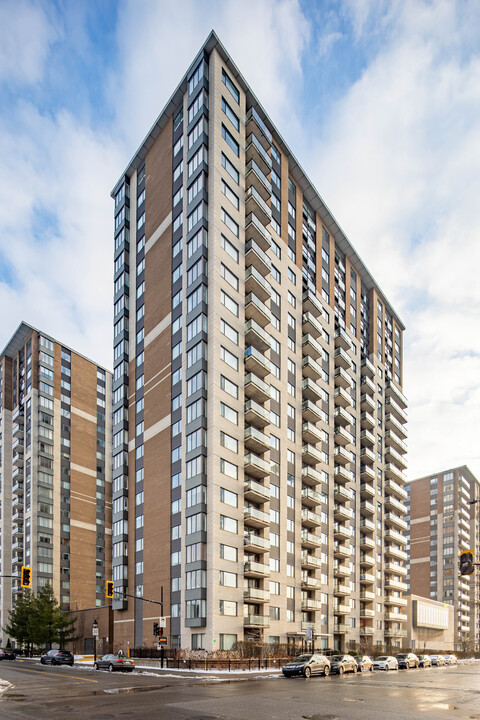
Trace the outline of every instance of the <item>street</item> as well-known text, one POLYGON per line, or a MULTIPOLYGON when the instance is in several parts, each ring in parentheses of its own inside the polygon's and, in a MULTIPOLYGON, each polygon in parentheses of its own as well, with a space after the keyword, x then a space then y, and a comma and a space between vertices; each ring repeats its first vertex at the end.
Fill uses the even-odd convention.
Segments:
POLYGON ((52 667, 26 661, 0 663, 0 680, 12 684, 0 697, 0 712, 2 717, 14 720, 37 719, 102 720, 158 718, 164 720, 301 720, 424 720, 459 719, 480 720, 480 664, 402 671, 365 673, 354 675, 287 679, 275 672, 268 674, 208 674, 192 673, 187 676, 175 672, 156 670, 136 671, 131 674, 96 672, 90 667, 52 667))

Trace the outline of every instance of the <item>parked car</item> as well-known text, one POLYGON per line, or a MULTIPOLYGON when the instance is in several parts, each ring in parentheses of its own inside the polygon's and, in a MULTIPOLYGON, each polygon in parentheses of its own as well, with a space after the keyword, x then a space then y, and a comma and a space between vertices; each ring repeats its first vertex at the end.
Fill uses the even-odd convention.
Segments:
POLYGON ((98 670, 102 668, 107 669, 111 672, 117 670, 125 672, 129 672, 133 671, 135 664, 133 659, 121 656, 117 656, 113 654, 106 654, 96 660, 94 664, 95 669, 98 670))
POLYGON ((315 674, 322 674, 326 676, 330 675, 330 662, 329 658, 323 655, 315 654, 302 654, 291 661, 282 667, 282 671, 285 677, 290 677, 296 675, 302 675, 307 678, 315 674))
POLYGON ((368 656, 355 656, 355 660, 356 660, 359 671, 373 671, 373 663, 372 659, 368 656))
POLYGON ((10 648, 0 648, 0 660, 8 659, 9 660, 15 660, 16 656, 14 650, 10 648))
POLYGON ((429 655, 419 655, 418 657, 419 659, 420 667, 431 667, 432 665, 431 659, 429 655))
POLYGON ((375 658, 373 662, 373 668, 375 669, 388 671, 389 670, 398 670, 398 662, 396 658, 392 656, 380 656, 375 658))
POLYGON ((420 663, 419 664, 419 659, 417 655, 413 653, 400 653, 395 656, 398 662, 398 667, 406 669, 413 668, 418 668, 420 663))
POLYGON ((330 662, 331 672, 337 674, 342 675, 346 672, 352 672, 356 673, 359 669, 356 661, 354 657, 350 655, 335 655, 330 658, 330 662))
POLYGON ((456 656, 452 654, 449 654, 445 656, 445 661, 447 665, 454 665, 458 664, 458 661, 456 656))
POLYGON ((41 656, 40 660, 41 664, 61 665, 63 664, 73 666, 74 662, 74 657, 72 653, 68 651, 64 650, 58 650, 52 649, 47 652, 41 656))
POLYGON ((435 654, 430 656, 432 665, 438 666, 442 666, 446 665, 446 661, 444 656, 442 655, 435 654))

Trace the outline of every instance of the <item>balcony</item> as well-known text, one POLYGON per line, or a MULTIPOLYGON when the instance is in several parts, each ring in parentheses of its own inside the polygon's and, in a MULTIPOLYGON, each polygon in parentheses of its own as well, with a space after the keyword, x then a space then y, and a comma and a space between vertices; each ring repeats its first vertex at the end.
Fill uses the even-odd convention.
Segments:
POLYGON ((374 436, 372 432, 371 432, 367 429, 363 429, 365 430, 361 430, 360 437, 361 445, 364 446, 368 446, 372 447, 374 446, 376 441, 374 436))
POLYGON ((307 355, 303 357, 302 364, 302 373, 304 378, 309 378, 315 381, 322 377, 323 371, 319 364, 311 357, 307 355))
POLYGON ((338 329, 335 334, 335 347, 340 348, 346 351, 350 351, 352 349, 351 342, 346 332, 342 329, 338 329))
POLYGON ((367 500, 363 500, 360 505, 360 511, 362 516, 373 516, 375 513, 375 508, 374 504, 367 500))
POLYGON ((342 466, 339 465, 334 468, 334 476, 335 482, 340 483, 346 483, 354 481, 355 477, 353 473, 349 470, 342 466))
POLYGON ((372 413, 375 409, 375 403, 371 396, 365 393, 360 396, 360 402, 361 410, 363 411, 372 413))
POLYGON ((271 184, 267 177, 256 162, 252 159, 246 164, 246 174, 245 181, 247 187, 254 187, 261 198, 265 201, 269 201, 271 197, 271 184))
POLYGON ((309 487, 303 487, 302 490, 302 504, 311 507, 315 507, 322 503, 322 495, 309 487))
POLYGON ((254 132, 250 132, 246 141, 246 156, 247 164, 250 159, 256 160, 255 161, 263 173, 267 175, 270 171, 272 166, 272 161, 266 150, 264 148, 254 132))
POLYGON ((392 429, 404 440, 407 436, 407 431, 405 426, 401 423, 389 412, 385 417, 385 425, 387 429, 392 429))
POLYGON ((385 466, 385 475, 387 479, 393 479, 399 481, 405 485, 406 479, 402 472, 395 465, 391 463, 387 463, 385 466))
POLYGON ((406 531, 408 528, 408 524, 399 516, 392 512, 386 514, 384 519, 386 526, 393 527, 402 530, 406 531))
POLYGON ((366 608, 362 606, 360 609, 360 618, 374 618, 376 613, 375 614, 375 610, 373 610, 366 608))
POLYGON ((387 380, 385 387, 385 393, 387 397, 392 397, 404 410, 407 406, 407 400, 403 393, 400 390, 393 382, 392 380, 387 380))
POLYGON ((362 412, 360 417, 361 423, 361 427, 364 429, 370 429, 370 430, 374 429, 376 425, 374 417, 372 414, 366 411, 362 412))
POLYGON ((360 593, 360 599, 366 601, 374 601, 376 597, 374 592, 363 590, 360 593))
POLYGON ((322 565, 321 559, 305 551, 302 551, 301 556, 301 562, 302 568, 315 569, 321 569, 322 565))
POLYGON ((252 453, 247 453, 244 458, 244 469, 246 474, 253 477, 261 479, 267 477, 270 473, 270 463, 264 460, 260 457, 252 453))
POLYGON ((18 482, 22 481, 23 483, 24 474, 23 467, 17 467, 13 469, 12 474, 12 482, 18 482))
POLYGON ((303 547, 312 549, 313 548, 318 548, 321 544, 321 538, 318 536, 305 530, 302 530, 301 539, 301 543, 303 547))
POLYGON ((244 441, 245 445, 248 449, 261 454, 269 450, 270 446, 270 442, 269 437, 255 427, 250 426, 245 429, 244 441))
POLYGON ((366 518, 362 518, 360 522, 360 529, 365 533, 374 533, 375 531, 375 524, 370 520, 366 518))
POLYGON ((350 613, 350 609, 351 611, 350 605, 344 604, 340 602, 336 602, 334 606, 334 614, 339 615, 351 614, 350 613))
POLYGON ((395 629, 385 628, 384 633, 384 637, 387 638, 400 638, 407 637, 407 630, 399 629, 395 629))
POLYGON ((253 480, 249 479, 244 484, 244 496, 246 500, 263 503, 270 500, 270 490, 269 486, 263 485, 253 480))
POLYGON ((407 446, 393 430, 387 430, 385 434, 385 441, 386 445, 393 447, 398 453, 405 454, 407 451, 407 446))
POLYGON ((301 610, 304 612, 314 612, 321 609, 322 605, 321 601, 316 600, 311 598, 303 598, 301 602, 301 610))
POLYGON ((264 627, 266 628, 270 626, 270 620, 269 616, 257 615, 245 615, 244 618, 244 627, 264 627))
POLYGON ((352 399, 350 395, 341 387, 337 387, 334 391, 334 400, 335 406, 341 406, 344 408, 350 407, 352 403, 352 399))
POLYGON ((307 465, 302 467, 302 482, 307 485, 314 487, 322 482, 322 477, 321 473, 312 467, 307 465))
POLYGON ((271 316, 270 311, 262 300, 261 300, 253 293, 246 294, 245 303, 245 315, 246 319, 253 319, 264 328, 270 323, 271 316))
POLYGON ((254 185, 250 185, 246 190, 245 197, 245 209, 247 213, 254 213, 264 225, 268 225, 271 221, 272 216, 270 207, 265 201, 260 193, 254 185))
POLYGON ((303 292, 302 298, 303 310, 311 312, 315 317, 319 317, 323 315, 322 305, 320 301, 309 289, 303 292))
POLYGON ((334 595, 337 596, 346 596, 351 594, 351 588, 350 584, 344 584, 335 582, 334 585, 334 595))
POLYGON ((250 319, 245 324, 245 344, 255 346, 260 352, 264 352, 270 349, 271 343, 269 335, 254 319, 250 319))
POLYGON ((394 462, 402 471, 407 467, 407 463, 404 457, 399 453, 391 446, 386 446, 385 451, 385 459, 389 462, 394 462))
POLYGON ((317 428, 315 424, 310 422, 302 422, 302 439, 307 442, 315 444, 322 441, 322 436, 321 431, 317 428))
POLYGON ((24 464, 23 449, 22 447, 22 451, 17 451, 13 456, 12 460, 12 464, 16 467, 21 468, 24 464))
POLYGON ((396 496, 398 498, 405 500, 408 496, 407 492, 403 488, 403 487, 390 478, 385 483, 385 489, 386 495, 392 496, 396 496))
POLYGON ((375 455, 370 448, 366 447, 362 447, 360 453, 360 458, 363 464, 373 464, 375 461, 375 455))
POLYGON ((270 397, 270 392, 269 385, 256 375, 253 373, 247 373, 244 380, 245 394, 248 397, 259 403, 265 403, 270 397))
POLYGON ((262 528, 269 525, 270 521, 269 514, 258 509, 252 506, 244 506, 244 524, 253 527, 258 528, 262 528))
POLYGON ((319 579, 312 577, 308 576, 301 579, 301 586, 302 590, 314 590, 322 588, 322 584, 319 579))
POLYGON ((350 546, 340 542, 335 541, 333 551, 334 549, 334 558, 350 558, 351 554, 350 546))
POLYGON ((349 445, 354 444, 354 439, 352 435, 346 430, 340 426, 336 426, 334 434, 334 441, 336 445, 341 446, 345 446, 349 445))
POLYGON ((249 424, 262 428, 270 423, 270 416, 269 412, 254 400, 248 400, 245 404, 244 408, 245 412, 245 421, 249 424))
POLYGON ((373 378, 375 375, 375 367, 371 361, 367 358, 366 358, 362 361, 361 366, 362 374, 368 375, 369 377, 373 378))
POLYGON ((393 573, 399 575, 406 575, 408 571, 407 572, 407 568, 397 563, 387 562, 384 567, 385 574, 393 573))
POLYGON ((22 497, 24 492, 24 484, 22 480, 21 482, 17 482, 12 488, 12 495, 20 497, 22 497))
POLYGON ((309 465, 315 465, 322 461, 322 456, 320 452, 312 445, 307 443, 302 446, 302 462, 309 465))
POLYGON ((342 485, 338 484, 334 484, 334 496, 335 500, 341 502, 350 501, 352 498, 352 491, 342 485))
POLYGON ((24 437, 24 429, 23 424, 17 423, 13 425, 12 437, 21 441, 24 437))
POLYGON ((348 355, 343 348, 339 347, 335 350, 334 354, 335 368, 341 367, 345 370, 349 370, 352 366, 352 362, 348 355))
POLYGON ((369 377, 365 375, 361 375, 361 392, 363 392, 370 395, 374 395, 375 391, 375 385, 369 377))
POLYGON ((396 545, 387 545, 384 550, 385 559, 391 557, 405 562, 408 558, 408 554, 396 545))
POLYGON ((12 452, 15 453, 19 453, 23 454, 24 451, 23 442, 20 438, 16 438, 12 443, 12 452))
POLYGON ((340 540, 349 539, 351 536, 351 529, 343 524, 338 522, 334 522, 334 536, 335 540, 340 540))
POLYGON ((303 419, 315 423, 323 419, 323 415, 321 409, 313 402, 305 399, 302 403, 302 415, 303 419))
POLYGON ((371 573, 363 572, 365 573, 360 574, 360 584, 365 585, 373 584, 375 581, 375 575, 371 573))
POLYGON ((268 591, 258 588, 249 587, 244 589, 244 602, 251 603, 265 603, 270 601, 270 594, 268 591))
POLYGON ((254 132, 265 150, 269 150, 272 142, 272 135, 258 113, 254 106, 251 106, 247 112, 246 117, 246 132, 254 132))
POLYGON ((396 511, 402 515, 406 514, 408 510, 407 509, 406 505, 405 505, 396 499, 392 496, 386 496, 385 501, 385 509, 390 510, 396 511))
POLYGON ((344 505, 338 503, 334 503, 334 516, 335 520, 340 521, 347 521, 353 519, 353 511, 349 508, 344 505))
POLYGON ((24 406, 22 405, 18 405, 12 413, 12 423, 23 424, 24 422, 24 406))
POLYGON ((333 570, 334 574, 335 577, 339 577, 344 578, 348 577, 351 575, 351 571, 350 566, 341 564, 337 561, 335 561, 333 570))
POLYGON ((362 482, 360 487, 361 495, 362 499, 375 496, 375 490, 374 486, 366 482, 362 482))
POLYGON ((385 398, 385 411, 393 414, 396 419, 401 423, 405 424, 407 421, 407 416, 403 409, 397 403, 392 396, 385 398))
POLYGON ((362 553, 360 557, 360 565, 363 567, 373 567, 375 564, 375 559, 373 555, 362 553))
POLYGON ((351 452, 340 446, 336 446, 334 449, 334 458, 335 464, 340 464, 344 465, 352 461, 352 457, 351 452))
POLYGON ((361 626, 360 629, 360 635, 363 636, 373 636, 375 631, 373 627, 365 626, 361 626))
POLYGON ((318 527, 322 524, 322 520, 321 515, 303 507, 301 516, 302 522, 302 527, 314 528, 318 527))
POLYGON ((345 389, 350 389, 352 385, 352 379, 348 373, 341 367, 336 367, 334 374, 334 381, 336 387, 342 387, 345 389))
POLYGON ((302 380, 302 394, 304 399, 310 400, 313 402, 317 402, 323 398, 324 392, 320 386, 316 383, 309 377, 307 377, 302 380))
POLYGON ((246 268, 245 277, 245 292, 248 293, 252 292, 253 293, 264 302, 270 299, 271 293, 271 288, 269 283, 257 269, 254 265, 250 265, 246 268))
POLYGON ((269 234, 259 219, 252 212, 246 216, 246 224, 245 231, 247 242, 251 237, 259 245, 262 250, 267 251, 271 245, 269 234))
POLYGON ((267 552, 269 552, 270 548, 270 544, 269 539, 263 537, 259 535, 253 533, 247 532, 244 536, 244 550, 247 552, 254 552, 257 554, 267 552))
POLYGON ((342 426, 347 426, 353 424, 353 419, 350 413, 340 406, 335 408, 334 413, 334 419, 337 426, 341 425, 342 426))
POLYGON ((360 546, 361 550, 371 550, 375 549, 376 545, 374 540, 372 539, 374 538, 369 537, 365 534, 361 533, 360 536, 360 546))
POLYGON ((310 334, 315 340, 322 336, 323 334, 322 326, 320 324, 311 312, 308 311, 303 313, 302 317, 303 333, 306 334, 310 334))
POLYGON ((396 531, 388 528, 384 535, 385 540, 390 541, 396 542, 400 544, 406 545, 408 542, 407 538, 396 531))
POLYGON ((346 634, 350 632, 351 628, 349 625, 343 624, 334 623, 334 634, 346 634))
POLYGON ((302 336, 302 350, 304 355, 310 356, 316 360, 321 357, 323 352, 322 348, 315 338, 310 334, 308 333, 302 336))
POLYGON ((269 565, 252 561, 248 561, 244 563, 244 576, 252 578, 259 578, 268 577, 270 574, 270 570, 269 565))

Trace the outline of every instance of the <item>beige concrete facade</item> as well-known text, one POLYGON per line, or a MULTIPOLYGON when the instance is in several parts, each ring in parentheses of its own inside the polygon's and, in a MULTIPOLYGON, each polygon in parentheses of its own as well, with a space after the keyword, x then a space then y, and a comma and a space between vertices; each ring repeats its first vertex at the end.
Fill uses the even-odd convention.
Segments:
POLYGON ((478 571, 469 576, 460 576, 458 571, 460 554, 463 550, 472 550, 476 562, 480 555, 480 483, 465 465, 411 481, 408 486, 410 562, 409 567, 409 591, 437 601, 451 604, 455 608, 454 637, 455 650, 478 650, 480 646, 479 602, 480 598, 478 571), (478 500, 473 505, 470 500, 478 500))
POLYGON ((455 645, 455 611, 453 605, 437 602, 428 598, 415 595, 407 595, 407 636, 404 642, 403 648, 422 654, 428 654, 433 651, 442 652, 453 652, 455 645))
MULTIPOLYGON (((31 567, 32 590, 37 591, 48 582, 52 585, 56 597, 65 609, 75 609, 103 605, 105 601, 105 581, 111 577, 111 374, 43 333, 22 323, 0 357, 0 404, 2 476, 1 495, 1 565, 3 574, 15 577, 1 579, 0 628, 7 623, 9 609, 22 592, 19 580, 21 565, 31 567)), ((2 635, 1 645, 8 639, 2 635)))
POLYGON ((312 625, 318 646, 342 649, 370 645, 399 647, 406 632, 404 507, 406 402, 401 389, 401 322, 215 36, 211 36, 111 195, 115 198, 114 482, 114 499, 124 498, 123 510, 113 516, 115 634, 135 645, 153 645, 152 622, 162 608, 132 597, 159 601, 162 587, 169 644, 180 647, 227 649, 237 640, 296 643, 312 625), (128 357, 128 373, 121 369, 128 357))

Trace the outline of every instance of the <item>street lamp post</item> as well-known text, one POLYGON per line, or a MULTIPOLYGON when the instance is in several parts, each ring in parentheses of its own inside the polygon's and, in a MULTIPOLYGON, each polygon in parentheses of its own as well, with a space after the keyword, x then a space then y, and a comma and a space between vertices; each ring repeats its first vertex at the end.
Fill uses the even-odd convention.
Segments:
POLYGON ((96 619, 95 618, 92 624, 92 632, 94 643, 94 662, 96 662, 97 641, 98 633, 98 623, 96 619))

